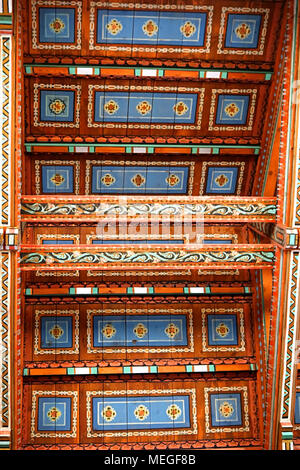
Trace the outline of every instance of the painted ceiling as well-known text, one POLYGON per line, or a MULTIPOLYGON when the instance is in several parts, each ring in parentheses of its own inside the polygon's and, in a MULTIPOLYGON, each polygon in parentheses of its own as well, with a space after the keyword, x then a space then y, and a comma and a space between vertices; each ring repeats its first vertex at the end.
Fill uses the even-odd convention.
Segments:
MULTIPOLYGON (((133 442, 138 435, 157 440, 156 430, 165 425, 161 434, 169 442, 175 434, 177 439, 222 437, 222 432, 259 441, 262 424, 257 414, 260 392, 256 371, 263 376, 261 338, 257 333, 262 323, 258 285, 269 279, 276 248, 250 226, 252 222, 274 223, 281 142, 273 138, 284 104, 280 100, 283 71, 284 34, 279 26, 285 5, 285 0, 190 2, 127 3, 79 0, 30 0, 30 9, 23 5, 23 133, 24 143, 22 193, 23 223, 21 265, 25 300, 26 334, 25 369, 28 376, 48 367, 49 360, 69 374, 70 365, 83 364, 91 376, 103 361, 117 374, 130 373, 139 365, 156 372, 175 365, 177 372, 225 373, 211 377, 211 388, 196 377, 192 385, 173 382, 171 388, 159 378, 160 395, 146 382, 142 391, 133 383, 105 383, 102 390, 92 381, 59 384, 58 412, 70 423, 80 399, 80 433, 58 420, 64 442, 116 439, 133 442), (169 215, 186 210, 195 228, 196 211, 202 201, 207 222, 192 233, 178 232, 174 216, 167 234, 163 229, 169 215), (134 234, 128 234, 128 223, 120 216, 129 213, 133 220, 142 220, 134 234), (154 211, 157 233, 151 233, 147 217, 154 211), (125 423, 124 405, 135 425, 125 423), (117 219, 115 234, 109 231, 111 223, 117 219), (134 407, 132 395, 139 398, 139 408, 134 407), (235 376, 225 376, 230 369, 235 376), (172 390, 172 407, 168 389, 172 390)), ((29 382, 26 399, 33 416, 27 438, 37 444, 57 430, 37 411, 40 405, 50 414, 55 385, 29 382)))
MULTIPOLYGON (((54 2, 32 0, 29 14, 24 16, 27 26, 24 41, 25 87, 25 139, 29 152, 39 154, 28 161, 34 175, 31 187, 26 180, 24 194, 107 194, 250 195, 259 182, 254 172, 264 173, 262 149, 266 141, 266 127, 271 125, 270 101, 274 87, 274 65, 282 2, 256 2, 255 7, 229 2, 216 1, 213 5, 175 4, 169 7, 163 3, 156 5, 135 3, 133 11, 127 4, 100 2, 54 2), (75 152, 97 152, 97 158, 78 157, 75 152), (139 153, 134 159, 122 159, 122 153, 139 153), (52 159, 49 151, 56 149, 52 159), (177 152, 185 158, 171 155, 177 152), (121 154, 112 157, 111 152, 121 154)), ((275 196, 272 183, 268 196, 275 196)))

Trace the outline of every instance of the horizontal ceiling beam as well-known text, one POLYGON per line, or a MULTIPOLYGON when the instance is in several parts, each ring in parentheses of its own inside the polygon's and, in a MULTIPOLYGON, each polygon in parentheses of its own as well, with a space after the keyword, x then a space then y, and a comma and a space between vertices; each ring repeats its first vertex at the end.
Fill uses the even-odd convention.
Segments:
POLYGON ((77 136, 75 140, 71 137, 56 134, 53 136, 42 136, 38 137, 34 140, 28 139, 25 143, 25 152, 46 153, 44 152, 81 154, 98 153, 115 153, 138 154, 169 153, 199 155, 211 155, 225 154, 229 152, 238 150, 245 155, 258 155, 261 148, 260 141, 255 138, 243 138, 239 137, 219 138, 217 143, 215 138, 210 139, 206 138, 198 139, 195 143, 195 138, 191 139, 187 137, 176 138, 160 137, 144 137, 131 136, 117 137, 113 136, 103 137, 90 137, 77 136))
POLYGON ((51 376, 56 375, 67 376, 82 375, 87 376, 91 375, 118 374, 157 374, 195 372, 207 373, 218 372, 239 372, 244 371, 251 372, 257 372, 257 364, 249 362, 244 364, 216 364, 212 363, 206 364, 199 363, 183 364, 157 365, 153 360, 153 365, 140 365, 138 366, 130 363, 127 358, 130 365, 122 366, 109 365, 101 366, 95 365, 95 363, 91 366, 78 367, 76 361, 68 361, 69 366, 56 364, 56 367, 46 367, 49 363, 37 368, 35 364, 23 369, 23 376, 51 376))
POLYGON ((270 81, 273 74, 273 70, 259 69, 249 70, 243 63, 244 69, 226 67, 224 71, 224 64, 213 64, 216 66, 206 67, 170 67, 162 66, 156 67, 149 65, 150 66, 111 65, 93 64, 88 62, 84 64, 80 64, 50 63, 48 59, 46 63, 37 63, 31 62, 24 64, 24 69, 25 75, 56 76, 87 76, 85 77, 97 76, 102 78, 111 77, 120 77, 125 76, 139 78, 176 78, 180 79, 183 75, 185 79, 231 80, 236 79, 243 81, 249 81, 253 80, 260 81, 270 81))
POLYGON ((119 222, 133 219, 150 222, 157 220, 163 222, 196 222, 200 221, 209 222, 276 222, 276 198, 244 197, 223 197, 203 196, 199 197, 175 196, 151 196, 151 198, 142 196, 98 196, 94 197, 86 196, 49 196, 22 196, 21 213, 22 221, 33 222, 91 222, 108 221, 112 224, 114 220, 119 222))
POLYGON ((133 245, 129 247, 125 245, 103 245, 97 249, 88 245, 65 246, 21 245, 20 264, 22 271, 51 270, 101 270, 105 271, 115 269, 125 271, 132 268, 136 270, 187 269, 223 269, 227 267, 238 269, 257 269, 272 268, 275 260, 275 253, 276 249, 274 245, 235 245, 231 248, 220 245, 187 245, 163 245, 154 247, 147 245, 133 245))
POLYGON ((52 298, 59 297, 63 298, 68 297, 76 298, 89 297, 122 297, 126 296, 137 297, 186 297, 221 297, 243 297, 252 296, 252 288, 247 285, 237 286, 224 286, 220 287, 212 284, 201 283, 200 287, 198 285, 187 287, 175 286, 158 286, 154 285, 145 287, 132 285, 129 287, 116 287, 112 286, 106 287, 97 284, 97 282, 87 287, 84 285, 70 286, 66 283, 63 287, 52 286, 41 286, 25 287, 24 292, 26 298, 38 298, 48 296, 52 298))

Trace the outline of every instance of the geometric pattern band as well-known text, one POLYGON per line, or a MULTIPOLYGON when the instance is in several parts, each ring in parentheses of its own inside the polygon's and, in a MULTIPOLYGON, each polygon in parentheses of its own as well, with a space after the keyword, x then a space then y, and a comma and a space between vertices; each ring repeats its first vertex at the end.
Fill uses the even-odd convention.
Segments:
POLYGON ((1 273, 1 282, 0 297, 1 315, 0 358, 1 373, 0 383, 1 381, 0 398, 0 431, 9 430, 10 426, 10 349, 10 329, 9 306, 9 294, 10 272, 9 264, 10 264, 10 253, 1 253, 0 259, 1 273))
MULTIPOLYGON (((1 187, 0 204, 1 226, 10 226, 11 222, 11 199, 10 195, 11 187, 11 178, 10 174, 11 158, 11 121, 12 117, 11 108, 12 104, 11 95, 12 91, 11 78, 11 38, 9 34, 0 34, 0 41, 0 117, 1 139, 1 187)), ((9 253, 2 252, 0 256, 1 277, 0 300, 0 408, 0 432, 4 437, 9 435, 11 423, 10 408, 10 304, 9 292, 11 274, 10 267, 11 258, 9 253)), ((1 2, 0 9, 6 13, 9 6, 6 2, 1 2)))
POLYGON ((292 418, 292 413, 291 404, 295 386, 295 369, 295 354, 297 318, 298 300, 299 272, 299 252, 293 251, 290 256, 289 285, 287 304, 287 313, 286 328, 285 345, 284 368, 281 403, 281 423, 290 422, 292 418))
POLYGON ((11 38, 2 36, 0 40, 1 60, 1 102, 0 115, 1 137, 1 225, 10 225, 10 206, 9 202, 10 174, 10 163, 11 141, 11 101, 10 97, 11 93, 11 82, 10 78, 11 70, 10 71, 11 63, 10 49, 11 45, 11 38))

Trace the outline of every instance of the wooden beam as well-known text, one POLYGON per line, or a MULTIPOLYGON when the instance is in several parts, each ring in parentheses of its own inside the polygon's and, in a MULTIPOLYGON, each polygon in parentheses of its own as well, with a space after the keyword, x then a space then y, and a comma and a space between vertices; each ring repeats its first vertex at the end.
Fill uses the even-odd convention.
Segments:
POLYGON ((53 221, 58 222, 90 221, 94 222, 103 219, 111 223, 115 220, 120 221, 126 219, 169 221, 176 221, 180 220, 198 222, 196 221, 215 222, 276 222, 276 198, 246 197, 212 197, 168 196, 164 197, 154 196, 150 199, 143 196, 73 196, 23 196, 21 208, 22 221, 31 222, 53 221))
POLYGON ((180 245, 163 245, 154 247, 147 245, 135 245, 128 248, 128 245, 103 245, 97 248, 87 245, 61 246, 25 245, 21 246, 21 258, 20 263, 22 271, 49 270, 71 270, 76 269, 83 270, 87 269, 108 270, 114 269, 125 270, 131 267, 138 270, 184 269, 223 269, 227 267, 239 269, 257 269, 272 268, 275 258, 275 245, 234 245, 234 248, 224 247, 224 245, 191 245, 187 247, 180 245))

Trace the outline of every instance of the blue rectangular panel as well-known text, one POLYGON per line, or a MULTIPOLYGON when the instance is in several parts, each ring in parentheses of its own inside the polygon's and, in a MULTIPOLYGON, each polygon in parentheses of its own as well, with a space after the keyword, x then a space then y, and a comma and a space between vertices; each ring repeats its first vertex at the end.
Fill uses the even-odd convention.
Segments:
POLYGON ((139 194, 187 194, 188 171, 188 167, 158 167, 136 166, 132 167, 124 166, 92 166, 92 193, 95 194, 139 194))
POLYGON ((300 424, 300 392, 298 392, 296 393, 295 406, 295 414, 294 418, 295 424, 300 424))
POLYGON ((74 240, 62 239, 50 239, 48 240, 42 240, 42 244, 45 245, 54 245, 52 244, 59 245, 65 245, 74 244, 74 240))
POLYGON ((38 420, 37 427, 39 431, 71 431, 71 398, 67 397, 38 397, 38 420))
POLYGON ((73 43, 75 40, 75 8, 39 8, 39 42, 44 43, 73 43))
POLYGON ((74 187, 73 166, 63 165, 59 166, 49 165, 42 165, 42 193, 74 193, 74 187))
POLYGON ((114 430, 145 429, 174 428, 190 428, 189 396, 181 395, 168 397, 162 396, 143 396, 129 397, 123 396, 111 398, 101 397, 102 398, 94 397, 92 400, 93 426, 93 430, 114 430))
POLYGON ((207 176, 206 193, 225 194, 234 194, 236 190, 237 177, 238 173, 238 167, 209 167, 208 170, 207 176))
POLYGON ((97 44, 104 44, 116 43, 121 44, 139 44, 189 46, 200 47, 204 45, 206 24, 207 17, 206 13, 187 13, 157 12, 154 11, 148 12, 126 11, 116 10, 111 11, 107 10, 98 10, 97 21, 97 44))
POLYGON ((259 35, 261 22, 261 15, 232 14, 228 14, 227 27, 225 41, 225 47, 239 48, 244 49, 253 49, 257 48, 258 44, 259 35))
POLYGON ((211 418, 212 426, 238 426, 242 425, 241 408, 241 397, 239 393, 226 393, 222 394, 210 394, 211 414, 211 418))
POLYGON ((236 315, 232 314, 228 314, 224 315, 212 314, 214 315, 207 315, 208 337, 208 341, 209 345, 215 346, 220 345, 238 345, 237 323, 236 315))
POLYGON ((157 315, 153 316, 139 315, 122 315, 118 316, 102 315, 97 315, 93 317, 93 345, 100 348, 109 346, 114 347, 126 346, 127 347, 145 347, 176 346, 187 345, 187 336, 186 315, 157 315))
POLYGON ((75 91, 45 90, 41 90, 40 95, 40 121, 71 122, 74 120, 74 99, 75 91))
POLYGON ((71 348, 73 345, 73 318, 70 316, 50 316, 42 316, 40 321, 41 339, 41 349, 71 348))
POLYGON ((160 239, 154 240, 145 240, 147 239, 141 240, 112 240, 113 239, 107 240, 102 240, 98 239, 100 240, 93 240, 92 243, 93 244, 136 244, 134 245, 141 244, 182 244, 184 240, 158 240, 160 239))
POLYGON ((197 94, 193 93, 138 93, 116 92, 101 92, 95 91, 95 107, 94 118, 95 122, 127 122, 168 123, 185 123, 187 124, 195 122, 197 98, 197 94))
POLYGON ((205 239, 204 241, 203 239, 203 244, 223 244, 223 245, 227 244, 231 244, 232 242, 232 240, 224 239, 205 239))
POLYGON ((249 95, 225 95, 220 94, 218 98, 218 103, 216 119, 216 124, 237 125, 242 125, 246 124, 248 112, 249 102, 249 95))

